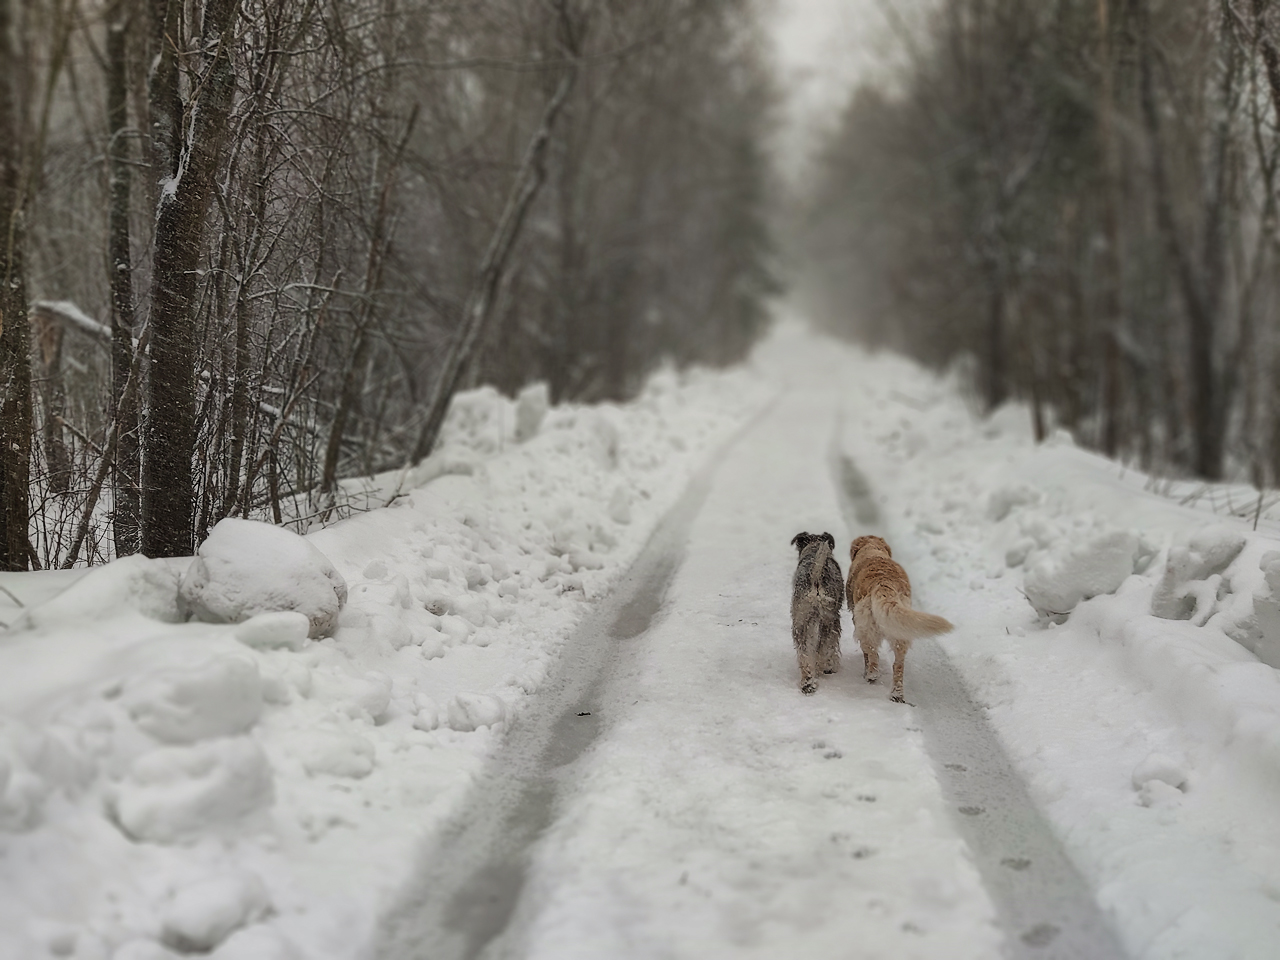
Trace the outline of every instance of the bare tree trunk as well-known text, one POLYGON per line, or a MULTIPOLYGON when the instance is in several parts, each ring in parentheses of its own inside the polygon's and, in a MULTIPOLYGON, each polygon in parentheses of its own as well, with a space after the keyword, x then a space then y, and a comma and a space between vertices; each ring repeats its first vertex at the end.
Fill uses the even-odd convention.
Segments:
POLYGON ((1270 0, 1253 0, 1252 7, 1256 37, 1264 64, 1272 105, 1276 115, 1277 123, 1280 123, 1280 53, 1271 34, 1267 18, 1267 9, 1270 0))
MULTIPOLYGON (((149 154, 152 166, 153 187, 157 188, 177 172, 180 147, 180 134, 182 115, 176 45, 178 41, 180 4, 178 0, 147 0, 150 20, 150 65, 147 90, 149 118, 149 154)), ((158 203, 159 195, 152 199, 158 203)))
POLYGON ((31 382, 27 312, 23 262, 24 231, 23 226, 24 188, 21 173, 22 126, 18 104, 16 71, 22 61, 12 46, 12 0, 0 0, 0 570, 27 570, 33 553, 28 538, 29 510, 28 491, 32 425, 31 382))
POLYGON ((1104 173, 1106 187, 1103 208, 1104 229, 1107 247, 1104 259, 1102 309, 1102 444, 1104 454, 1113 459, 1119 451, 1121 436, 1121 370, 1119 344, 1123 322, 1121 296, 1123 270, 1121 261, 1120 214, 1121 195, 1119 150, 1115 131, 1114 56, 1111 42, 1113 33, 1110 15, 1110 0, 1098 0, 1098 25, 1100 48, 1101 81, 1098 110, 1099 133, 1102 142, 1104 173))
POLYGON ((108 264, 111 293, 112 365, 112 418, 116 426, 113 527, 116 556, 137 554, 140 544, 140 470, 137 389, 126 399, 125 389, 134 361, 134 312, 130 228, 131 175, 129 171, 126 39, 130 18, 126 0, 116 0, 108 12, 106 47, 108 144, 107 156, 110 196, 108 231, 108 264))
POLYGON ((150 308, 151 342, 148 416, 143 438, 142 552, 149 556, 182 556, 193 552, 193 487, 192 466, 195 438, 195 323, 193 304, 206 221, 227 128, 227 121, 235 83, 230 47, 239 0, 210 0, 203 10, 202 59, 206 65, 190 106, 190 129, 182 146, 176 173, 162 181, 153 248, 154 269, 150 308))
POLYGON ((994 410, 1008 398, 1008 377, 1006 355, 1006 293, 999 265, 993 262, 989 267, 989 293, 988 314, 986 320, 985 366, 983 387, 987 410, 994 410))
POLYGON ((62 324, 44 314, 33 312, 29 319, 35 331, 35 352, 39 362, 39 391, 43 412, 40 424, 47 467, 47 480, 50 492, 60 496, 66 494, 70 488, 72 470, 70 453, 63 438, 63 429, 66 413, 66 393, 61 366, 64 331, 62 324))

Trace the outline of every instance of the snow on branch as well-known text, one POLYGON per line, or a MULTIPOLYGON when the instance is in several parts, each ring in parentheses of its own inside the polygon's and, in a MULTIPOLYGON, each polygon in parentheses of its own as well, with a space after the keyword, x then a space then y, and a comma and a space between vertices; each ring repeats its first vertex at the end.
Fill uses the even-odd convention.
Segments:
POLYGON ((88 315, 71 301, 43 301, 36 301, 31 305, 30 312, 33 317, 40 317, 46 320, 54 321, 82 332, 104 344, 110 344, 112 335, 110 327, 99 322, 88 315))

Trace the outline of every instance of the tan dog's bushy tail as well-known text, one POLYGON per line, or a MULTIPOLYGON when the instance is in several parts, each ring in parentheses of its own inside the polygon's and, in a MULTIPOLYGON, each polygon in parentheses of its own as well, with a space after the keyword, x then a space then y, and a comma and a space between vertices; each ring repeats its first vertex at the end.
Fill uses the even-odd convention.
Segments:
POLYGON ((940 616, 915 610, 894 595, 886 596, 884 592, 876 590, 869 599, 873 617, 888 638, 912 639, 949 632, 953 629, 953 623, 940 616))

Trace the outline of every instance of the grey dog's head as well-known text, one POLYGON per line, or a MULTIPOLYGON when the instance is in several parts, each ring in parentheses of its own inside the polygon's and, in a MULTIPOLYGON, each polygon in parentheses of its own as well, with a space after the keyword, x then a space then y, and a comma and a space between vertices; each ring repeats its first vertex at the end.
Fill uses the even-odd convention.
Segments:
POLYGON ((817 541, 825 540, 831 549, 834 549, 835 543, 833 536, 829 532, 825 532, 819 535, 806 532, 801 532, 794 536, 790 543, 797 548, 798 553, 802 553, 811 544, 817 541))

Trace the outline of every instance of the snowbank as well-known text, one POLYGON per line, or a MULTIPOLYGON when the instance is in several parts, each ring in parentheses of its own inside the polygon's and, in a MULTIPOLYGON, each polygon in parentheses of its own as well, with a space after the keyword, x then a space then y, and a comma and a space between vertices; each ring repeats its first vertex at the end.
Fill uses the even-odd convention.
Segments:
POLYGON ((969 413, 956 398, 956 386, 893 358, 864 359, 851 351, 849 380, 859 383, 860 400, 847 406, 843 449, 871 480, 894 552, 911 573, 918 605, 954 620, 957 630, 939 641, 986 710, 1003 743, 1133 956, 1147 958, 1238 956, 1263 960, 1276 955, 1280 925, 1280 824, 1273 815, 1280 798, 1280 576, 1280 527, 1264 520, 1259 528, 1203 509, 1216 498, 1202 496, 1195 507, 1164 498, 1152 478, 1076 447, 1064 430, 1037 446, 1026 409, 1011 404, 986 421, 969 413))
POLYGON ((657 520, 723 439, 765 402, 769 388, 747 369, 723 374, 661 372, 635 402, 622 406, 550 408, 544 388, 530 388, 513 402, 486 388, 459 396, 446 423, 442 448, 415 470, 372 479, 369 489, 401 491, 395 503, 301 537, 264 524, 224 519, 190 561, 127 558, 43 589, 43 573, 4 581, 26 607, 12 603, 14 628, 0 636, 0 957, 112 957, 123 960, 200 954, 218 958, 349 958, 359 954, 386 898, 409 870, 418 843, 452 811, 505 730, 550 674, 562 639, 641 547, 657 520))

